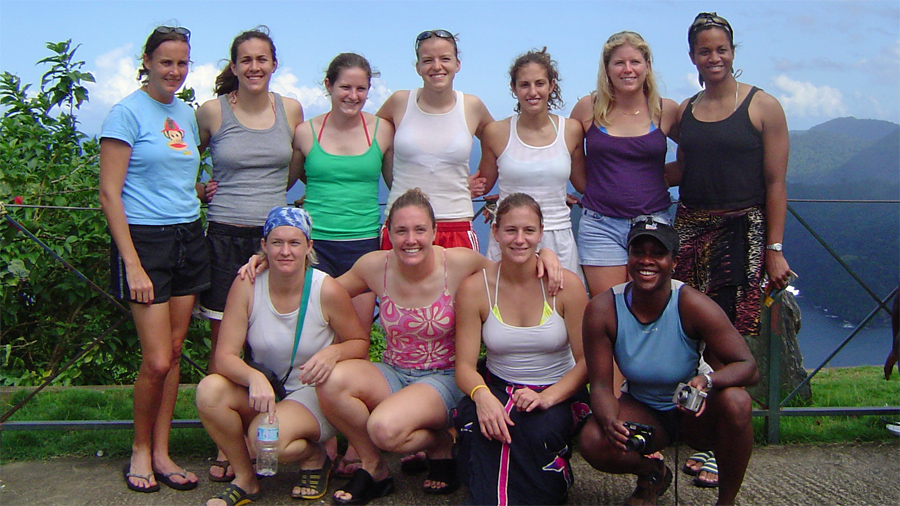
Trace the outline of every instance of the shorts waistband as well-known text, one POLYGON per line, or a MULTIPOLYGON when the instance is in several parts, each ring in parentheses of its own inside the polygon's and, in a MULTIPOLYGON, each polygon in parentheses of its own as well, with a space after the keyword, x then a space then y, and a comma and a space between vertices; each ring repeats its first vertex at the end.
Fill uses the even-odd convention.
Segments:
POLYGON ((263 237, 264 226, 240 226, 209 221, 208 223, 207 232, 212 233, 237 237, 254 238, 263 237))
POLYGON ((440 221, 436 223, 438 231, 447 232, 469 231, 472 230, 472 221, 463 221, 441 222, 440 221))
POLYGON ((129 225, 129 230, 140 231, 157 231, 162 232, 187 228, 189 229, 202 227, 200 218, 191 222, 173 224, 161 225, 130 224, 129 225))

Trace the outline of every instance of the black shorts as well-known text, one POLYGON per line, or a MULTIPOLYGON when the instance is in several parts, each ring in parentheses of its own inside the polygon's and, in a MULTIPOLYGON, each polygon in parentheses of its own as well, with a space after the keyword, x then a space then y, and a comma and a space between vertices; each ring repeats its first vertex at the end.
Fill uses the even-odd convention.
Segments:
POLYGON ((246 263, 250 257, 261 249, 261 242, 263 235, 263 227, 255 227, 237 226, 213 222, 209 222, 207 227, 206 240, 211 261, 211 287, 200 295, 200 313, 208 319, 221 320, 229 291, 237 274, 238 269, 246 263))
POLYGON ((379 249, 379 240, 376 236, 368 239, 333 241, 335 240, 314 240, 313 246, 318 259, 316 268, 336 278, 350 270, 356 261, 365 254, 379 249))
MULTIPOLYGON (((154 303, 165 303, 172 297, 185 296, 201 292, 210 287, 210 266, 209 257, 201 223, 199 219, 193 222, 171 225, 129 225, 130 235, 142 267, 148 276, 154 288, 154 303)), ((110 293, 117 298, 130 302, 137 302, 130 295, 125 266, 115 242, 111 240, 110 255, 110 293)))

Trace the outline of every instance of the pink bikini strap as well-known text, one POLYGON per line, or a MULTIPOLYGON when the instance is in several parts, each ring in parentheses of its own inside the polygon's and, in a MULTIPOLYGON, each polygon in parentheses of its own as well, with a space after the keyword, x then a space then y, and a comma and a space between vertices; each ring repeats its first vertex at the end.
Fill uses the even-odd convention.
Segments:
POLYGON ((371 142, 366 123, 365 118, 362 111, 360 111, 360 115, 362 123, 366 137, 368 146, 371 146, 371 142))
POLYGON ((317 137, 317 142, 319 142, 320 143, 325 124, 330 114, 330 110, 325 116, 324 118, 317 137))

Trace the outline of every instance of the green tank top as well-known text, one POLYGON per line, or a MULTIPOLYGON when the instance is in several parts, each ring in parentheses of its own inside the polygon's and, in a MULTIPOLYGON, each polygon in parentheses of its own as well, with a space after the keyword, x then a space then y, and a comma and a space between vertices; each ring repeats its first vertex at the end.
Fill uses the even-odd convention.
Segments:
POLYGON ((305 169, 307 180, 304 208, 313 219, 312 240, 352 240, 378 237, 380 212, 378 201, 378 183, 381 173, 383 156, 376 138, 380 118, 377 118, 370 148, 361 155, 344 156, 329 154, 320 147, 313 125, 313 145, 305 160, 305 169))

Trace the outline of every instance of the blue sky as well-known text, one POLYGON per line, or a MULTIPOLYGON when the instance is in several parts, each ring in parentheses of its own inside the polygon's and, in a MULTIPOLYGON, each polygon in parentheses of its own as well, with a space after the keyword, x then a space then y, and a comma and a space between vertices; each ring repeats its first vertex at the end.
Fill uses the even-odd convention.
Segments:
POLYGON ((271 88, 301 101, 308 118, 329 108, 321 86, 325 66, 337 52, 352 51, 364 54, 383 75, 376 82, 366 109, 374 112, 392 91, 417 87, 421 82, 413 68, 415 35, 425 29, 443 28, 459 34, 462 65, 455 88, 481 97, 497 120, 511 114, 514 101, 509 93, 507 71, 512 58, 529 49, 545 46, 559 63, 565 115, 579 98, 594 88, 601 45, 611 33, 626 29, 640 32, 654 49, 654 67, 663 85, 664 96, 680 101, 698 90, 695 71, 687 55, 686 31, 694 16, 701 11, 717 11, 733 24, 738 45, 735 66, 744 70, 739 80, 762 87, 783 103, 791 130, 803 130, 832 118, 844 116, 900 121, 900 4, 896 0, 880 1, 622 1, 354 1, 342 2, 315 1, 74 1, 0 0, 0 67, 37 86, 44 69, 34 63, 49 54, 44 43, 71 39, 81 46, 77 54, 99 81, 90 87, 90 101, 79 114, 84 130, 94 135, 111 105, 138 87, 134 78, 143 41, 155 25, 177 23, 191 29, 193 70, 187 81, 202 98, 211 98, 211 86, 235 34, 261 23, 269 27, 277 45, 279 65, 271 88))

